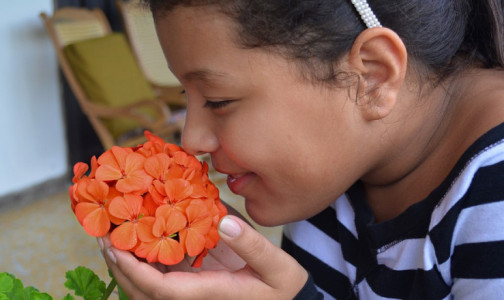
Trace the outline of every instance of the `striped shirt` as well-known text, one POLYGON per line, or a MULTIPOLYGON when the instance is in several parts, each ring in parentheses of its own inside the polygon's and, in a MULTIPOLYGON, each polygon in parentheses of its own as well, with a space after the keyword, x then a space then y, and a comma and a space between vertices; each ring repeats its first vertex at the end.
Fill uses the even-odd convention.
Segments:
POLYGON ((302 264, 311 274, 317 289, 327 299, 504 299, 504 123, 482 136, 464 153, 446 179, 424 200, 413 205, 395 219, 374 224, 373 214, 366 202, 361 184, 357 183, 322 212, 310 219, 286 225, 281 246, 302 264))

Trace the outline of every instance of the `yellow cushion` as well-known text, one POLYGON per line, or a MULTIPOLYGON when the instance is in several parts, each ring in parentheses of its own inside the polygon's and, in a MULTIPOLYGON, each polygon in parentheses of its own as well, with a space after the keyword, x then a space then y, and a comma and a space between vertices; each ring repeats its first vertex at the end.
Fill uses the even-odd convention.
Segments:
MULTIPOLYGON (((143 75, 123 34, 115 33, 106 36, 77 42, 67 45, 63 50, 66 57, 83 89, 91 101, 111 107, 118 107, 132 104, 143 99, 151 99, 155 97, 153 90, 143 75)), ((104 119, 104 123, 115 138, 129 131, 136 129, 140 126, 135 120, 124 118, 104 119)), ((150 108, 143 108, 139 111, 154 118, 156 112, 150 108)))

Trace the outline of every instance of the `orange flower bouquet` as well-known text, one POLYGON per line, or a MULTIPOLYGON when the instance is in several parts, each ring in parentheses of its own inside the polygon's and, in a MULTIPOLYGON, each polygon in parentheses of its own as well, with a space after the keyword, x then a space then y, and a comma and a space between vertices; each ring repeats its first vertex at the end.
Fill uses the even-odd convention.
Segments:
POLYGON ((97 158, 93 156, 91 160, 91 168, 88 175, 89 166, 85 163, 76 163, 73 169, 74 174, 73 183, 69 190, 72 209, 83 228, 91 236, 100 237, 110 233, 111 244, 118 249, 132 251, 138 258, 143 258, 150 263, 159 262, 166 265, 178 264, 187 255, 194 258, 193 267, 200 267, 208 250, 215 247, 219 239, 217 228, 220 219, 227 214, 226 208, 220 201, 218 188, 208 178, 208 165, 199 161, 176 145, 165 142, 160 138, 146 131, 147 142, 133 148, 112 147, 97 158))

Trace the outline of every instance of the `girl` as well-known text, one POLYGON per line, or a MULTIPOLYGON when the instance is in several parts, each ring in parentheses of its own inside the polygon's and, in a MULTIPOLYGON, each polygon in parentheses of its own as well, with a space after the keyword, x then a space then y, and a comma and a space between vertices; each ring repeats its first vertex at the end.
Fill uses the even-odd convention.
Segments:
POLYGON ((182 141, 184 149, 194 154, 210 153, 215 169, 228 175, 228 185, 232 191, 245 197, 247 213, 261 225, 287 224, 282 249, 275 247, 237 217, 225 217, 220 225, 221 243, 204 262, 203 271, 194 274, 185 263, 167 270, 139 262, 130 253, 111 248, 108 239, 101 240, 107 263, 120 284, 133 299, 328 299, 504 299, 504 54, 504 31, 503 2, 499 0, 369 0, 272 0, 264 1, 254 0, 150 0, 149 4, 155 18, 157 31, 170 68, 184 86, 187 99, 187 117, 182 141))

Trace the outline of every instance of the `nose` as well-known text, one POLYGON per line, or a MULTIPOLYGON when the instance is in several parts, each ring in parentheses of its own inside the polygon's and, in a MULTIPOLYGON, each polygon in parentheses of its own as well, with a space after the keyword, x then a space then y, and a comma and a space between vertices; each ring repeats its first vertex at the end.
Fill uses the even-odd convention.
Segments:
POLYGON ((219 143, 213 129, 213 125, 209 117, 203 112, 198 112, 192 111, 188 108, 184 128, 182 134, 182 146, 185 151, 193 155, 200 155, 217 151, 219 143))

